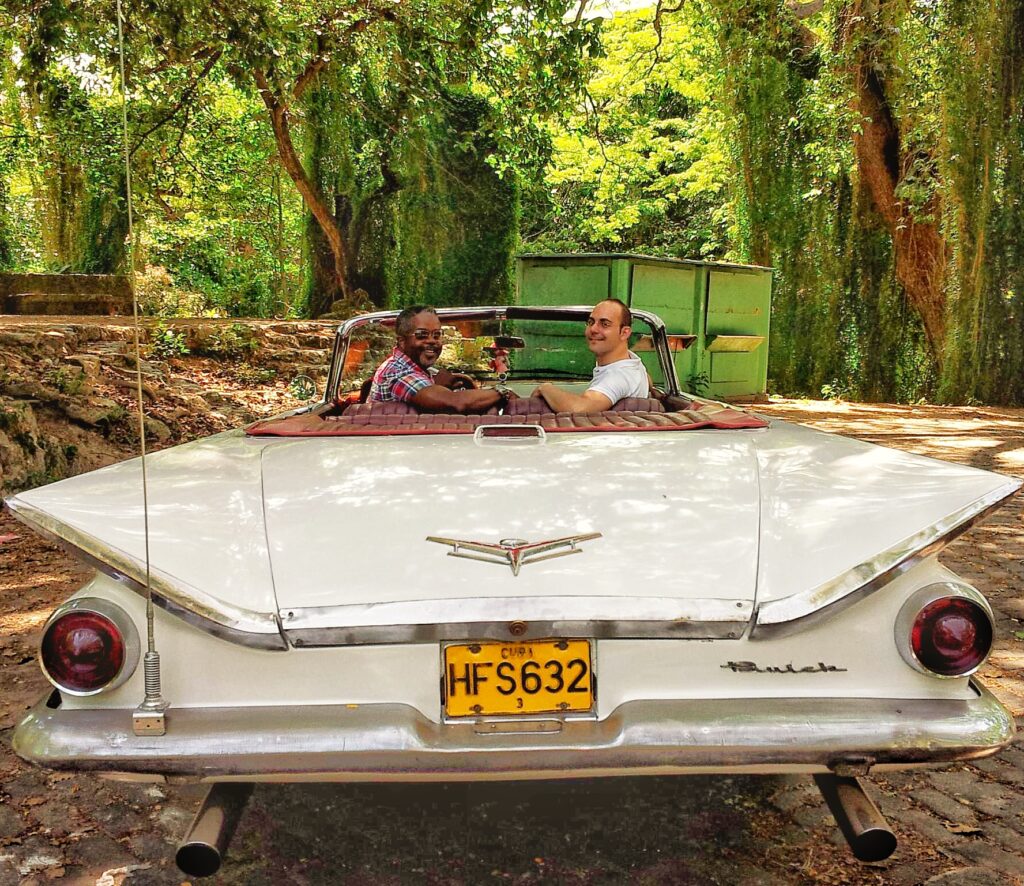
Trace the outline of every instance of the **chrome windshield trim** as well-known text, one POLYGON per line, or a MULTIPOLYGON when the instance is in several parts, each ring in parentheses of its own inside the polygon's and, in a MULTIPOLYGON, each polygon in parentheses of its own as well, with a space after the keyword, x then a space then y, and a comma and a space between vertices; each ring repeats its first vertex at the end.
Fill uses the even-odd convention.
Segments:
POLYGON ((744 633, 754 609, 750 601, 703 599, 562 596, 558 597, 487 597, 282 609, 279 614, 285 636, 295 646, 306 647, 392 643, 418 643, 457 640, 524 640, 557 637, 583 637, 599 639, 675 638, 680 639, 737 639, 744 633))
POLYGON ((751 631, 751 639, 769 639, 796 633, 835 615, 880 589, 927 558, 939 552, 958 537, 1004 504, 1019 491, 1024 482, 1013 478, 1007 483, 866 561, 818 587, 759 605, 751 631))
MULTIPOLYGON (((593 309, 593 305, 547 306, 510 306, 485 306, 435 309, 440 320, 505 319, 528 319, 532 316, 543 319, 585 320, 593 309)), ((338 327, 323 402, 332 402, 337 395, 350 337, 354 330, 373 323, 392 325, 400 311, 377 311, 356 316, 345 321, 338 327)), ((646 323, 651 330, 666 383, 666 394, 679 396, 680 390, 670 349, 668 344, 665 324, 657 314, 641 309, 631 309, 632 315, 646 323)))
MULTIPOLYGON (((216 601, 193 588, 186 589, 158 571, 151 570, 150 580, 155 604, 171 614, 207 633, 230 642, 259 649, 283 651, 289 646, 282 636, 277 618, 272 614, 256 612, 216 601)), ((142 596, 146 596, 145 567, 129 555, 111 547, 32 506, 14 498, 6 499, 4 506, 9 513, 42 537, 58 546, 76 558, 142 596)))
POLYGON ((626 702, 602 720, 548 720, 560 727, 519 732, 480 729, 491 720, 436 723, 405 704, 377 704, 227 708, 176 708, 160 741, 132 734, 130 709, 54 709, 41 702, 17 725, 12 748, 22 759, 50 768, 161 775, 193 780, 243 777, 253 780, 421 781, 488 780, 646 774, 829 771, 855 757, 859 764, 885 769, 972 759, 995 753, 1012 741, 1015 729, 1012 717, 992 695, 979 686, 967 697, 944 699, 813 698, 650 700, 626 702))

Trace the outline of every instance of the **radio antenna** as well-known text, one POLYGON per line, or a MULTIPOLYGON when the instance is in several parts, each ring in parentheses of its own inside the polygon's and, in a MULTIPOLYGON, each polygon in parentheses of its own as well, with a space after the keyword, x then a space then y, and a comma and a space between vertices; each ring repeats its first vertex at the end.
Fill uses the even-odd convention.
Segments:
POLYGON ((137 253, 137 241, 134 226, 131 170, 128 126, 122 0, 117 0, 116 5, 125 184, 129 245, 129 259, 128 282, 132 300, 139 444, 142 486, 145 570, 147 649, 144 655, 144 700, 133 713, 133 730, 136 735, 163 735, 166 731, 166 711, 168 704, 162 697, 159 653, 156 648, 154 624, 154 605, 151 577, 146 452, 140 336, 139 307, 135 282, 135 272, 137 253))

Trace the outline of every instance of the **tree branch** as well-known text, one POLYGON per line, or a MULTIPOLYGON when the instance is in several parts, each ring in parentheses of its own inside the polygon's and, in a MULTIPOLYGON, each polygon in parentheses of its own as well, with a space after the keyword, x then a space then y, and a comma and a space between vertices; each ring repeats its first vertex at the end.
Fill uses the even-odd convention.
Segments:
POLYGON ((183 92, 179 100, 166 114, 161 117, 149 128, 142 133, 130 150, 129 155, 133 156, 147 138, 176 116, 182 108, 194 95, 200 83, 210 72, 222 55, 222 50, 216 50, 207 59, 202 69, 196 77, 183 92))
POLYGON ((252 73, 261 97, 269 112, 281 163, 293 181, 302 198, 319 225, 330 247, 334 261, 335 279, 342 297, 347 298, 349 294, 347 277, 348 266, 344 239, 330 208, 317 187, 307 174, 291 138, 288 114, 288 106, 272 89, 265 72, 255 68, 252 73))
POLYGON ((321 44, 318 48, 317 56, 312 59, 297 79, 292 90, 292 94, 293 100, 298 100, 316 77, 327 65, 327 60, 323 54, 323 48, 321 44))
POLYGON ((801 0, 787 0, 786 6, 799 22, 811 17, 821 11, 824 7, 824 0, 809 0, 809 2, 801 2, 801 0))

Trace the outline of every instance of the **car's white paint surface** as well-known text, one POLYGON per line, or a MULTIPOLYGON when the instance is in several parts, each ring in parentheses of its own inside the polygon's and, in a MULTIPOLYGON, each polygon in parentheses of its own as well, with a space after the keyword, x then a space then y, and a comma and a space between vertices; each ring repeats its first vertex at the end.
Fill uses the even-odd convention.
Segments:
MULTIPOLYGON (((596 640, 594 664, 598 679, 597 716, 603 719, 624 703, 645 699, 784 698, 967 698, 972 694, 967 679, 937 680, 912 669, 899 656, 893 631, 896 614, 911 590, 932 582, 956 580, 931 557, 868 599, 822 624, 792 636, 768 640, 596 640), (768 668, 802 668, 821 664, 836 669, 774 674, 768 668), (731 670, 728 663, 749 661, 763 669, 757 673, 731 670)), ((173 708, 324 705, 407 704, 431 721, 441 722, 441 647, 436 643, 328 647, 277 652, 254 649, 215 638, 158 609, 155 632, 162 655, 163 693, 173 708)), ((135 708, 144 690, 141 664, 129 681, 114 691, 86 698, 64 696, 65 709, 135 708)), ((96 596, 116 602, 131 615, 140 633, 145 631, 145 607, 142 598, 100 574, 81 590, 78 596, 96 596)))
MULTIPOLYGON (((222 613, 225 621, 240 621, 243 630, 276 632, 276 606, 263 515, 260 460, 266 441, 247 438, 237 430, 157 452, 147 456, 148 532, 150 565, 153 575, 174 585, 200 609, 222 613)), ((52 518, 51 531, 62 536, 61 525, 93 541, 92 549, 107 549, 133 565, 135 576, 145 576, 146 546, 141 461, 137 458, 16 495, 8 503, 15 509, 22 503, 52 518)))
MULTIPOLYGON (((253 439, 234 431, 148 456, 149 548, 152 569, 205 609, 252 616, 246 630, 275 630, 278 611, 405 601, 571 596, 736 600, 761 604, 815 588, 1008 483, 1001 475, 903 453, 777 421, 765 430, 550 434, 543 445, 476 444, 469 436, 436 437, 253 439), (447 548, 424 540, 431 534, 493 543, 510 537, 534 541, 586 532, 601 532, 579 555, 527 565, 517 577, 506 567, 445 556, 447 548)), ((17 495, 13 504, 23 503, 129 557, 143 572, 145 553, 138 459, 17 495)))
POLYGON ((266 452, 263 465, 268 529, 278 602, 282 609, 409 600, 512 597, 635 596, 753 600, 756 573, 758 521, 757 476, 753 435, 667 434, 656 443, 648 434, 550 434, 544 445, 431 437, 296 440, 266 452), (599 531, 602 537, 581 544, 584 553, 524 566, 518 577, 506 566, 448 557, 449 547, 424 541, 427 535, 494 543, 515 537, 531 542, 599 531), (298 477, 316 478, 301 496, 294 494, 298 477))

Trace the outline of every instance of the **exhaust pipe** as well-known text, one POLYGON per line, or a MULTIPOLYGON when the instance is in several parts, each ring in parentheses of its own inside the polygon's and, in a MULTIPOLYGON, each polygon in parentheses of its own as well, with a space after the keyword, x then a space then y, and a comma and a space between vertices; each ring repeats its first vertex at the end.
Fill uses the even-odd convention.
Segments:
POLYGON ((867 862, 880 861, 889 857, 895 850, 897 843, 896 837, 877 808, 864 791, 857 778, 830 774, 815 774, 814 778, 845 839, 858 860, 867 862))
POLYGON ((253 790, 253 784, 241 782, 222 782, 211 786, 176 853, 176 864, 184 874, 195 877, 206 877, 215 874, 221 866, 228 847, 253 790))

